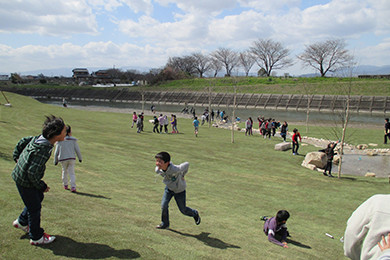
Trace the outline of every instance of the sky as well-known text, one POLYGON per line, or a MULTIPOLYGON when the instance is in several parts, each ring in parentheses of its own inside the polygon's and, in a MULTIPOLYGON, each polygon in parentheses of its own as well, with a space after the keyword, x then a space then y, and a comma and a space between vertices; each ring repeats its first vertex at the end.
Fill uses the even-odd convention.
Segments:
MULTIPOLYGON (((390 64, 390 0, 384 0, 206 0, 11 0, 0 0, 0 73, 5 74, 41 70, 82 67, 87 68, 162 68, 167 62, 169 57, 189 55, 195 52, 207 54, 221 47, 241 52, 247 50, 257 39, 271 39, 278 42, 291 51, 290 57, 297 61, 293 67, 276 71, 277 75, 313 73, 314 69, 304 68, 296 57, 304 51, 305 46, 330 39, 345 39, 346 47, 355 58, 358 65, 369 65, 382 66, 390 64)), ((259 69, 255 65, 251 72, 255 72, 259 69)))

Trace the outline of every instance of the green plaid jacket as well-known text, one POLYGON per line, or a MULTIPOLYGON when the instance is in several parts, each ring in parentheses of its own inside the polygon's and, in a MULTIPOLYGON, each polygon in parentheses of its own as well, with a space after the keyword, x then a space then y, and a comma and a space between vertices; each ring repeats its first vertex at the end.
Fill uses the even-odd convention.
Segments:
POLYGON ((53 147, 49 142, 36 142, 40 136, 34 136, 36 137, 29 136, 21 139, 16 146, 13 153, 13 159, 17 162, 15 167, 12 173, 12 177, 15 182, 19 185, 23 187, 30 188, 35 188, 43 192, 46 190, 47 186, 45 182, 41 180, 43 178, 46 167, 45 164, 50 158, 53 147))

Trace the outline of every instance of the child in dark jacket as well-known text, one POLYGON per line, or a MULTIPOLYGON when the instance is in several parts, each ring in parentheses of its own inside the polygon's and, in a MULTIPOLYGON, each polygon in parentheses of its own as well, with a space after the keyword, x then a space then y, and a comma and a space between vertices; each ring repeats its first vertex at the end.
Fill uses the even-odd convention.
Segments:
POLYGON ((281 210, 279 211, 278 211, 275 217, 270 217, 272 218, 264 217, 266 216, 261 217, 261 220, 265 221, 263 230, 264 232, 268 237, 269 242, 271 242, 277 245, 281 246, 285 248, 289 248, 288 247, 286 240, 288 235, 289 237, 289 234, 287 230, 286 222, 290 216, 289 212, 285 210, 281 210))
POLYGON ((42 179, 44 175, 46 163, 49 159, 55 142, 64 140, 66 133, 66 128, 62 119, 54 116, 50 116, 45 120, 41 136, 32 136, 26 137, 21 139, 16 146, 13 153, 13 159, 17 163, 12 173, 12 177, 16 184, 17 188, 25 206, 24 210, 20 215, 13 223, 14 227, 29 233, 31 245, 39 245, 51 243, 56 237, 46 234, 40 225, 41 221, 41 213, 42 201, 44 197, 44 193, 50 189, 42 179))
POLYGON ((334 177, 331 173, 333 161, 334 155, 338 154, 333 151, 338 143, 339 142, 334 143, 332 142, 330 143, 329 143, 326 149, 320 150, 320 152, 324 152, 326 154, 327 158, 327 164, 324 170, 323 175, 325 176, 334 177), (328 174, 325 172, 328 171, 328 174))

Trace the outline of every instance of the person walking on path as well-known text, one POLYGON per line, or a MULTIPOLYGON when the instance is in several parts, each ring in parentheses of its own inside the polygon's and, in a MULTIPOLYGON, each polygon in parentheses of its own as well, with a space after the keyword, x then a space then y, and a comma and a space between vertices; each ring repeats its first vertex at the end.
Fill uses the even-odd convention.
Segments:
POLYGON ((54 145, 58 141, 63 141, 66 135, 66 128, 63 119, 51 115, 50 117, 47 116, 43 126, 42 134, 35 137, 31 136, 20 139, 13 152, 13 159, 17 163, 12 173, 12 177, 15 183, 25 207, 19 217, 13 222, 13 226, 29 234, 31 245, 39 245, 52 243, 56 237, 46 234, 41 226, 41 212, 42 202, 44 198, 44 193, 49 192, 50 188, 42 179, 46 169, 45 165, 49 159, 54 145))
POLYGON ((292 144, 292 151, 293 155, 298 155, 299 143, 300 140, 301 142, 301 136, 297 128, 295 128, 293 129, 292 144), (298 140, 299 138, 299 142, 298 140))
POLYGON ((72 136, 71 126, 67 124, 66 131, 66 136, 64 140, 57 142, 54 159, 54 164, 57 165, 59 161, 62 166, 62 180, 64 189, 69 190, 68 183, 68 174, 70 178, 71 192, 76 192, 76 180, 74 166, 75 168, 76 154, 81 164, 82 158, 79 146, 76 138, 72 136))
POLYGON ((164 193, 161 204, 162 210, 161 219, 161 223, 155 227, 158 229, 165 229, 169 228, 170 224, 169 217, 169 209, 168 209, 170 200, 174 197, 178 207, 181 213, 187 216, 194 218, 196 225, 199 225, 201 221, 198 211, 186 206, 186 183, 184 177, 188 173, 189 163, 185 162, 179 165, 175 165, 171 162, 171 158, 169 153, 165 152, 159 152, 155 157, 156 161, 156 165, 155 172, 164 178, 162 182, 166 185, 164 193))

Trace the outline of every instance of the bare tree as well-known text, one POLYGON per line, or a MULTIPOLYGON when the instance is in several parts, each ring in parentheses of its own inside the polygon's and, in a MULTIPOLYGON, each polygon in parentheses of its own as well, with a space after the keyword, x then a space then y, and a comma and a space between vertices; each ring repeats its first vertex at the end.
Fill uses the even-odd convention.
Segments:
POLYGON ((321 77, 325 77, 327 72, 334 72, 338 69, 350 65, 353 61, 353 56, 349 54, 349 51, 345 49, 346 45, 344 40, 338 39, 328 40, 308 45, 303 53, 296 58, 300 59, 303 63, 303 67, 311 67, 315 69, 320 73, 321 77))
POLYGON ((211 65, 210 58, 207 56, 206 56, 199 52, 195 53, 193 53, 192 56, 193 57, 195 61, 194 65, 196 70, 199 75, 200 78, 203 78, 203 74, 210 70, 211 65))
POLYGON ((244 51, 239 54, 239 62, 240 64, 244 69, 246 76, 248 76, 250 70, 253 66, 255 62, 255 59, 252 54, 248 51, 244 51))
POLYGON ((211 56, 215 59, 219 61, 225 68, 226 72, 226 76, 230 77, 233 69, 237 66, 239 62, 238 60, 238 56, 236 52, 230 49, 222 47, 212 53, 211 56))
POLYGON ((196 72, 196 65, 195 67, 196 62, 194 57, 192 56, 185 56, 183 57, 170 57, 166 66, 169 67, 170 67, 176 72, 183 72, 188 75, 194 75, 196 72))
POLYGON ((272 70, 280 69, 292 66, 294 62, 289 57, 290 53, 289 49, 284 48, 280 42, 276 42, 270 39, 260 39, 254 42, 250 48, 250 52, 252 53, 256 60, 257 65, 261 68, 265 70, 267 77, 271 75, 272 70))
POLYGON ((216 59, 212 56, 211 55, 210 62, 210 70, 213 70, 214 72, 213 77, 215 78, 220 70, 222 69, 222 65, 220 61, 216 59))

